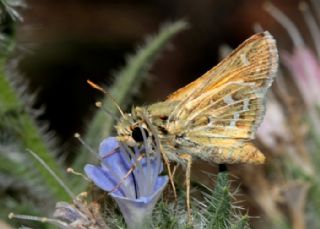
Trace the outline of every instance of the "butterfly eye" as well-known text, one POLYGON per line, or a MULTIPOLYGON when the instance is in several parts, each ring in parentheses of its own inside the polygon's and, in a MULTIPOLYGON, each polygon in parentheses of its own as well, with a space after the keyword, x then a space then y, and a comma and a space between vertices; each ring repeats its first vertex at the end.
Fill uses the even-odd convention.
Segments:
MULTIPOLYGON (((140 127, 135 127, 132 131, 131 135, 133 139, 137 142, 143 142, 143 135, 141 131, 140 127)), ((148 138, 149 136, 148 131, 144 128, 142 128, 144 132, 146 137, 148 138)))

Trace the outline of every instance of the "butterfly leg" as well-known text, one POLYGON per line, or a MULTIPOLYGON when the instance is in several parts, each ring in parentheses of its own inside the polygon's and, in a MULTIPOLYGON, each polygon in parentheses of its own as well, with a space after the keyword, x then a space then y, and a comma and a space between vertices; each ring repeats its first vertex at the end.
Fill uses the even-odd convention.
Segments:
POLYGON ((159 138, 156 130, 152 124, 151 122, 146 115, 142 113, 143 114, 141 114, 144 119, 148 125, 155 138, 155 143, 159 150, 161 154, 163 160, 167 168, 168 174, 169 176, 169 180, 172 187, 175 200, 177 200, 177 196, 174 182, 173 175, 173 174, 170 167, 170 163, 168 157, 164 152, 162 146, 161 146, 159 138))
POLYGON ((160 149, 161 154, 168 171, 169 179, 171 185, 173 190, 174 198, 176 200, 177 200, 177 196, 174 182, 174 173, 171 171, 170 164, 169 160, 166 154, 161 150, 160 149))
POLYGON ((101 160, 105 159, 115 154, 116 152, 117 154, 117 150, 120 148, 118 147, 117 147, 113 149, 101 158, 101 160))
POLYGON ((144 156, 144 154, 141 154, 137 159, 135 162, 131 167, 126 174, 121 180, 110 192, 110 193, 116 191, 123 183, 130 175, 134 170, 137 166, 139 162, 140 161, 141 161, 144 156))
POLYGON ((186 201, 188 216, 188 223, 191 224, 192 222, 191 208, 190 203, 190 180, 191 174, 192 156, 189 154, 182 154, 179 156, 182 160, 183 159, 187 161, 186 176, 185 174, 186 178, 185 182, 186 184, 186 201))

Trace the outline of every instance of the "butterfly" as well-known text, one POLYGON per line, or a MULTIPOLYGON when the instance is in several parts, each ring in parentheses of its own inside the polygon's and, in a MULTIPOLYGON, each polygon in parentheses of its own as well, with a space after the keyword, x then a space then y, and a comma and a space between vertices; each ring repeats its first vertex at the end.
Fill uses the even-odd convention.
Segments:
POLYGON ((217 65, 193 82, 169 95, 165 101, 142 107, 134 107, 131 113, 124 114, 116 126, 119 140, 130 145, 135 145, 142 142, 141 125, 148 135, 152 135, 151 126, 155 129, 160 141, 164 153, 170 161, 183 162, 186 156, 220 164, 225 163, 243 163, 262 164, 266 157, 249 141, 255 138, 256 130, 262 122, 265 112, 266 94, 272 83, 278 69, 278 54, 275 41, 269 32, 263 32, 252 36, 244 42, 228 56, 217 65))
MULTIPOLYGON (((199 159, 219 164, 231 164, 238 163, 261 164, 265 162, 265 156, 255 147, 251 141, 255 137, 256 131, 263 119, 265 112, 266 94, 274 79, 278 68, 278 53, 275 40, 268 31, 254 35, 245 41, 222 61, 196 80, 168 96, 166 100, 147 106, 133 107, 131 113, 124 113, 115 102, 122 116, 115 126, 118 134, 116 139, 130 146, 135 146, 145 144, 145 138, 159 142, 163 159, 167 167, 171 184, 174 190, 173 177, 168 162, 173 161, 179 164, 186 164, 186 194, 189 219, 191 218, 190 201, 190 178, 192 159, 199 159)), ((103 89, 90 81, 87 81, 91 86, 106 93, 103 89)))

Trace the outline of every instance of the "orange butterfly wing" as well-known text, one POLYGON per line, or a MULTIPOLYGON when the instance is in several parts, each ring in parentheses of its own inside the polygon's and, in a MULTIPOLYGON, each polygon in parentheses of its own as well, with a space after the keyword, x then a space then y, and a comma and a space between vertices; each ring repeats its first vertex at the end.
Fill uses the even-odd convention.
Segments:
POLYGON ((267 90, 271 85, 278 67, 278 56, 275 41, 268 32, 263 32, 252 36, 242 44, 227 57, 215 67, 193 82, 171 94, 165 102, 175 102, 177 105, 170 115, 167 123, 171 130, 178 129, 185 129, 184 137, 187 141, 213 148, 215 152, 220 152, 213 155, 215 162, 227 162, 231 163, 240 162, 245 162, 260 163, 264 160, 264 156, 247 140, 254 138, 256 129, 262 121, 265 111, 265 102, 267 90))

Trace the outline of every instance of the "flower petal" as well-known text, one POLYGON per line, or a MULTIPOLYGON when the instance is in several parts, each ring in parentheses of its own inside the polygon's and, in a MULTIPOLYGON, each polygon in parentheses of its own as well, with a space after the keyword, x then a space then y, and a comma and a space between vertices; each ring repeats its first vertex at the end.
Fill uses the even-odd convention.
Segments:
MULTIPOLYGON (((102 169, 99 167, 88 164, 87 164, 84 169, 84 170, 86 174, 89 178, 91 180, 100 188, 108 192, 109 192, 116 186, 118 182, 111 176, 102 169)), ((122 196, 124 195, 123 191, 120 188, 116 190, 115 189, 114 193, 120 196, 122 196)))
POLYGON ((311 50, 306 47, 296 47, 293 52, 293 54, 288 54, 290 53, 283 52, 282 57, 283 62, 285 66, 289 69, 303 97, 303 98, 307 105, 319 105, 319 97, 318 93, 320 89, 320 64, 317 58, 311 50))
POLYGON ((119 143, 115 137, 110 137, 105 139, 100 143, 99 150, 99 156, 102 158, 111 153, 115 150, 119 148, 119 143))
MULTIPOLYGON (((99 155, 101 158, 101 166, 86 165, 84 169, 89 178, 99 187, 104 190, 110 192, 121 183, 120 187, 115 191, 109 194, 116 200, 129 228, 140 228, 152 213, 154 207, 162 192, 169 180, 167 176, 159 176, 163 168, 160 152, 160 148, 154 147, 151 142, 148 146, 130 148, 117 142, 116 138, 107 138, 100 144, 99 155)), ((149 144, 146 140, 144 144, 149 144)))
POLYGON ((128 198, 121 196, 116 195, 116 193, 112 193, 111 195, 116 201, 129 228, 136 228, 137 225, 142 225, 148 218, 152 213, 152 211, 162 192, 168 182, 168 176, 161 176, 157 178, 156 186, 154 188, 154 192, 149 196, 143 196, 139 198, 135 199, 128 198))

